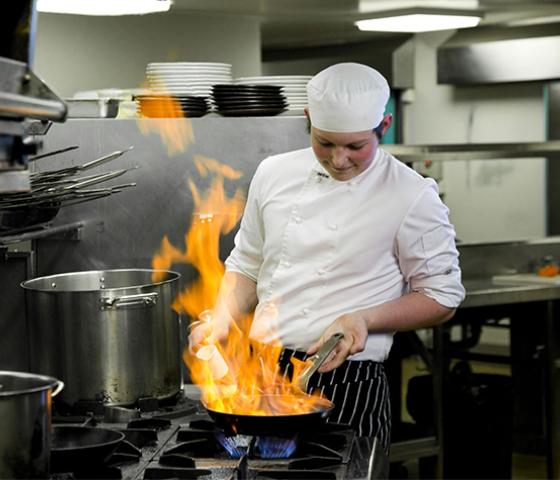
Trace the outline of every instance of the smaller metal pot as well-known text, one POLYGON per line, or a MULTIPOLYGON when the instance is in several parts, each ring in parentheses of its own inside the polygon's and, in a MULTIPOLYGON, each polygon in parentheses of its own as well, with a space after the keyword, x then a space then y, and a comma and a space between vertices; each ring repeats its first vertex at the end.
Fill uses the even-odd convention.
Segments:
POLYGON ((63 388, 64 384, 60 381, 52 377, 11 371, 0 371, 0 479, 17 479, 46 478, 49 473, 51 422, 51 398, 63 388))

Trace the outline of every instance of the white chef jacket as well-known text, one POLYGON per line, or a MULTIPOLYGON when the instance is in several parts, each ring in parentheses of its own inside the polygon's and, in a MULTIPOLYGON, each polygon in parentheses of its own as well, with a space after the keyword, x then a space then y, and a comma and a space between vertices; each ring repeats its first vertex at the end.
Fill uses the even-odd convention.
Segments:
MULTIPOLYGON (((441 202, 435 181, 424 178, 379 147, 370 166, 362 173, 348 181, 333 180, 316 159, 311 147, 267 158, 258 167, 250 185, 245 210, 232 252, 226 261, 227 270, 243 274, 256 282, 258 302, 250 335, 254 339, 268 343, 280 343, 287 348, 305 350, 318 340, 328 326, 341 315, 387 302, 411 291, 421 292, 447 307, 456 308, 464 298, 453 226, 449 223, 447 207, 441 202)), ((392 333, 374 333, 369 335, 364 351, 352 356, 352 360, 385 361, 392 344, 392 333)))

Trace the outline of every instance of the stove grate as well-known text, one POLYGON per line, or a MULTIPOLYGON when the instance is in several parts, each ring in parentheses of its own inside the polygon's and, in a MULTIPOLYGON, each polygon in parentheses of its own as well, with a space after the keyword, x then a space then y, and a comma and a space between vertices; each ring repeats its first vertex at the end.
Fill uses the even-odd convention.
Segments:
POLYGON ((200 477, 212 475, 212 470, 201 469, 162 467, 149 467, 145 470, 143 478, 146 480, 180 479, 196 479, 200 477))

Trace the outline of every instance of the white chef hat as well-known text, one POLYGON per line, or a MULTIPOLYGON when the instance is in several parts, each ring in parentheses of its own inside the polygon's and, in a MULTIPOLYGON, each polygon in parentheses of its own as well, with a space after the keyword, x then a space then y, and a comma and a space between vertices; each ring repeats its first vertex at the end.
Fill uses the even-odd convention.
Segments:
POLYGON ((331 132, 357 132, 370 130, 378 126, 382 121, 386 105, 390 95, 390 90, 386 79, 376 70, 365 65, 354 63, 340 63, 331 66, 318 73, 307 83, 308 108, 311 124, 319 129, 331 132))

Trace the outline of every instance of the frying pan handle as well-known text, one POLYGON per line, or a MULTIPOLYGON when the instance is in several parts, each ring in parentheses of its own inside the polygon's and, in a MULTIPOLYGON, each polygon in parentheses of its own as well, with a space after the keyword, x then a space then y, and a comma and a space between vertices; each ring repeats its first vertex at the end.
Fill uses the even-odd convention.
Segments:
POLYGON ((311 377, 325 361, 330 354, 339 342, 344 336, 342 332, 337 332, 330 337, 321 347, 316 354, 309 358, 308 361, 311 361, 310 365, 303 369, 297 381, 297 383, 302 390, 306 391, 309 380, 311 377))

